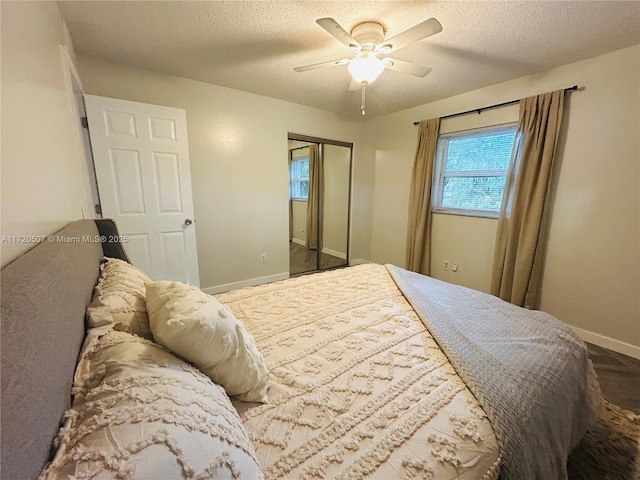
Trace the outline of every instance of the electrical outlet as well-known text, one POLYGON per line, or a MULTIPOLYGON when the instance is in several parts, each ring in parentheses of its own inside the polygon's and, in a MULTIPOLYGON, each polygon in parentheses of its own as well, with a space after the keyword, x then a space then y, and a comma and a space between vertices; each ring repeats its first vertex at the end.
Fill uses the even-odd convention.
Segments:
POLYGON ((459 264, 457 263, 453 263, 451 269, 453 272, 457 272, 459 267, 459 264))
POLYGON ((443 269, 448 271, 450 268, 450 261, 448 260, 444 260, 443 265, 443 269))
POLYGON ((260 262, 262 263, 266 263, 267 261, 267 255, 266 253, 262 253, 260 256, 260 262))

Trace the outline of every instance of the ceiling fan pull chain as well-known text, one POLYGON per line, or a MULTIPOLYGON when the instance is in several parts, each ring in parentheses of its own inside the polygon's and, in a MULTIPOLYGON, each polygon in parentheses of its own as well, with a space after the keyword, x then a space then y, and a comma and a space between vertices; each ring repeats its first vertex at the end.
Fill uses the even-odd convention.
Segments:
POLYGON ((366 92, 366 88, 367 82, 362 82, 361 97, 361 112, 364 117, 365 114, 365 110, 366 92))

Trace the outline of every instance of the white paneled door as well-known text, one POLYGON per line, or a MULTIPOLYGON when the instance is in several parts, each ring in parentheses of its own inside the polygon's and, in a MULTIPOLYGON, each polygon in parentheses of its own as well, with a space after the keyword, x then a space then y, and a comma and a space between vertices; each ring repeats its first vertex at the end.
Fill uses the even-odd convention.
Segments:
POLYGON ((90 95, 85 95, 87 116, 103 217, 115 219, 122 236, 128 237, 124 247, 132 262, 155 280, 175 280, 199 286, 199 280, 186 122, 185 110, 90 95))

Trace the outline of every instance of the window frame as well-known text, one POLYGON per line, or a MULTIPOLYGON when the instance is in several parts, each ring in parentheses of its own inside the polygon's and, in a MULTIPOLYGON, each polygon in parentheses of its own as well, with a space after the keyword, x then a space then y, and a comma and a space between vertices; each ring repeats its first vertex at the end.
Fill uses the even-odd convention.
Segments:
POLYGON ((309 176, 304 177, 296 175, 299 169, 293 165, 297 163, 309 162, 309 156, 307 155, 291 159, 289 184, 290 194, 291 200, 300 201, 308 201, 308 189, 307 192, 307 196, 303 197, 293 194, 301 192, 298 187, 297 191, 294 187, 294 184, 299 183, 306 180, 309 183, 309 176))
MULTIPOLYGON (((486 133, 498 134, 509 131, 514 133, 514 146, 517 139, 517 121, 503 124, 495 125, 467 130, 451 132, 439 135, 435 154, 431 209, 433 213, 457 215, 490 218, 498 218, 500 210, 492 210, 443 206, 441 202, 444 186, 444 177, 460 177, 465 178, 486 177, 505 176, 505 181, 514 158, 510 158, 509 164, 506 169, 478 170, 459 170, 447 172, 444 167, 450 138, 490 136, 486 133)), ((504 201, 504 192, 501 202, 504 201)), ((513 144, 511 151, 513 156, 513 144)))

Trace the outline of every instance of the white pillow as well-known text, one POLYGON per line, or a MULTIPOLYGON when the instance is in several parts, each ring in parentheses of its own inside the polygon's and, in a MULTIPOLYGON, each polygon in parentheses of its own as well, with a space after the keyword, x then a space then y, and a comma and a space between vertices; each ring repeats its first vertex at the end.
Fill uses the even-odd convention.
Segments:
POLYGON ((267 402, 267 390, 269 383, 269 375, 265 363, 252 338, 241 323, 235 317, 230 309, 197 288, 179 282, 157 281, 146 285, 146 298, 151 330, 156 341, 195 365, 215 382, 224 387, 228 395, 250 402, 267 402))
POLYGON ((254 449, 236 411, 223 389, 195 368, 174 356, 157 344, 129 333, 116 331, 110 325, 92 329, 88 332, 74 379, 74 399, 72 408, 65 413, 66 420, 55 442, 58 447, 53 460, 40 475, 40 480, 62 480, 88 478, 98 480, 119 478, 138 479, 172 479, 193 478, 226 479, 232 478, 263 479, 254 449))
POLYGON ((115 323, 122 323, 123 330, 150 339, 152 338, 146 310, 146 295, 145 284, 151 282, 150 278, 143 272, 134 266, 120 259, 105 257, 100 267, 101 273, 94 291, 93 299, 87 310, 88 324, 90 328, 115 323))

